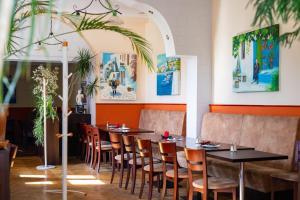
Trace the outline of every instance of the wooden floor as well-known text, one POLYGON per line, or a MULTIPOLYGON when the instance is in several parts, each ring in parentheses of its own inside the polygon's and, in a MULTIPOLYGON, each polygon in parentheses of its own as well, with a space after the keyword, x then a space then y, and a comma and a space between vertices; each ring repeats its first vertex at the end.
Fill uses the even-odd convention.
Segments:
MULTIPOLYGON (((61 167, 59 166, 54 169, 46 171, 40 171, 36 170, 36 166, 43 164, 38 157, 18 157, 15 162, 15 166, 12 168, 11 177, 11 200, 57 200, 61 199, 61 194, 46 193, 45 190, 61 189, 61 167)), ((130 195, 130 190, 126 190, 118 187, 118 174, 116 174, 114 183, 110 185, 110 177, 111 173, 109 164, 106 163, 99 174, 92 170, 85 164, 77 160, 69 160, 68 174, 76 176, 70 176, 68 180, 68 189, 73 190, 79 190, 88 194, 84 196, 80 194, 72 193, 68 193, 68 199, 73 200, 77 199, 94 200, 127 200, 133 200, 138 199, 138 195, 140 187, 139 174, 137 180, 136 191, 134 195, 130 195)), ((180 190, 181 199, 185 199, 184 197, 186 193, 185 187, 181 187, 180 190)), ((159 199, 159 194, 155 186, 152 199, 159 199)), ((147 199, 148 186, 146 185, 144 189, 143 199, 147 199)), ((172 189, 169 189, 166 199, 172 199, 172 189)), ((228 198, 220 198, 221 200, 228 198)), ((193 199, 199 199, 198 197, 193 199)))

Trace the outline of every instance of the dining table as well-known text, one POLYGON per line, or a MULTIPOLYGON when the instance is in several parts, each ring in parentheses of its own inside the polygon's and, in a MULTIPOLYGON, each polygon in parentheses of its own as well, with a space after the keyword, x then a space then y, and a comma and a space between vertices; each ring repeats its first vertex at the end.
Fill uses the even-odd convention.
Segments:
POLYGON ((265 152, 252 149, 248 150, 244 150, 230 151, 215 151, 207 152, 207 156, 210 157, 221 160, 236 163, 240 163, 239 180, 239 200, 244 200, 244 192, 245 188, 244 183, 244 166, 245 162, 261 161, 280 160, 284 159, 288 159, 288 156, 265 152))

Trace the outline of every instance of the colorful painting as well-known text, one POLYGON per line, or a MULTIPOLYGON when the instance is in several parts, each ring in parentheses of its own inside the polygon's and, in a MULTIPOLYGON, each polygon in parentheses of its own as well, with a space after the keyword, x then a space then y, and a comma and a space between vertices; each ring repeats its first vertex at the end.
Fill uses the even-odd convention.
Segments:
POLYGON ((161 54, 157 56, 157 94, 158 96, 169 95, 179 95, 180 93, 180 77, 181 63, 181 59, 177 57, 166 57, 166 54, 161 54))
POLYGON ((233 37, 233 55, 235 60, 235 64, 233 68, 233 92, 268 92, 279 91, 279 25, 276 25, 264 28, 250 32, 233 37))
POLYGON ((102 54, 102 63, 100 66, 100 93, 101 99, 108 100, 136 100, 136 88, 137 66, 137 55, 133 54, 122 54, 110 53, 106 52, 102 54))

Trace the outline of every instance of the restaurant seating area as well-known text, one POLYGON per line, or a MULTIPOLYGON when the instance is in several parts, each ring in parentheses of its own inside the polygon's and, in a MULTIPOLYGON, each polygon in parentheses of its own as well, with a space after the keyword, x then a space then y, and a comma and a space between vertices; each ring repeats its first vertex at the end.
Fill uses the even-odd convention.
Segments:
POLYGON ((298 200, 300 196, 300 93, 298 88, 300 69, 300 5, 297 1, 267 0, 164 0, 156 1, 134 0, 61 0, 57 1, 39 0, 13 0, 0 2, 0 200, 144 200, 298 200))

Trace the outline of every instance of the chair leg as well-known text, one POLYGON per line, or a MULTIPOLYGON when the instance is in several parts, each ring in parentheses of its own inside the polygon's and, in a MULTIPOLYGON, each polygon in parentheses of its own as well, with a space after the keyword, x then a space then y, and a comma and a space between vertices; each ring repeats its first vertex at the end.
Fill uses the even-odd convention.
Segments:
POLYGON ((295 182, 293 184, 293 199, 296 200, 298 199, 298 184, 299 183, 295 182))
POLYGON ((178 179, 176 178, 174 178, 174 187, 173 196, 173 200, 177 200, 178 198, 178 179))
POLYGON ((102 154, 103 158, 103 162, 106 163, 107 163, 107 157, 106 159, 107 153, 105 152, 102 154))
POLYGON ((90 165, 91 169, 92 167, 94 156, 94 151, 91 147, 91 152, 90 165))
POLYGON ((122 188, 123 177, 124 171, 124 162, 125 161, 121 162, 121 171, 119 181, 119 188, 122 188))
POLYGON ((191 200, 193 200, 193 189, 191 185, 189 188, 189 190, 188 199, 191 200))
POLYGON ((136 169, 137 171, 136 166, 134 166, 130 169, 132 169, 132 173, 131 182, 132 182, 131 185, 131 194, 134 194, 135 187, 136 181, 136 169))
POLYGON ((127 175, 126 179, 125 188, 127 190, 130 177, 131 167, 132 169, 131 165, 128 164, 127 167, 127 175))
POLYGON ((208 195, 206 191, 205 190, 202 194, 202 200, 208 200, 208 195))
POLYGON ((218 192, 217 191, 213 191, 214 195, 214 200, 218 200, 218 192))
POLYGON ((140 200, 142 197, 143 191, 145 183, 145 172, 142 168, 142 178, 140 191, 139 198, 140 200))
POLYGON ((116 166, 114 157, 114 153, 112 151, 112 174, 110 184, 114 183, 113 182, 115 171, 116 166))
POLYGON ((97 171, 99 174, 100 170, 100 166, 101 158, 101 153, 99 150, 98 154, 98 158, 97 167, 97 171))
POLYGON ((236 200, 237 196, 236 198, 236 188, 233 188, 232 193, 232 199, 235 200, 236 200))
POLYGON ((92 167, 94 170, 96 165, 97 159, 99 156, 98 154, 100 153, 96 151, 98 150, 95 149, 94 154, 94 159, 93 160, 92 167))
POLYGON ((186 182, 187 181, 186 185, 187 193, 187 199, 189 199, 189 182, 187 178, 186 182))
POLYGON ((90 148, 88 143, 86 146, 86 153, 85 162, 88 163, 89 162, 90 152, 90 148))
POLYGON ((274 186, 274 178, 271 177, 271 200, 274 200, 275 196, 273 195, 275 195, 274 186))
POLYGON ((153 174, 151 173, 149 173, 149 189, 148 196, 148 200, 151 200, 152 198, 153 184, 153 174))
POLYGON ((167 180, 165 175, 164 173, 162 179, 163 177, 163 186, 161 194, 161 200, 163 200, 165 198, 166 192, 166 184, 167 180))
POLYGON ((158 193, 160 193, 160 174, 158 174, 157 177, 157 185, 158 193))

